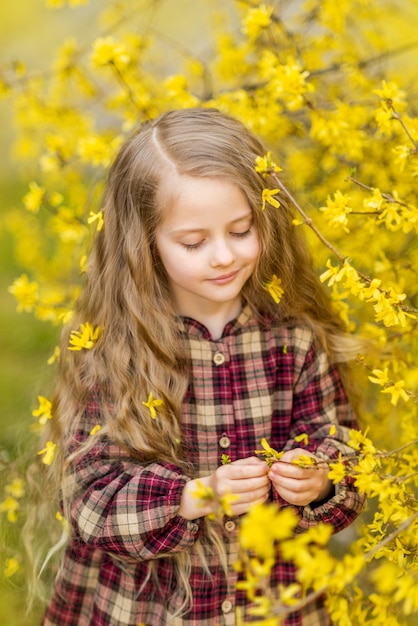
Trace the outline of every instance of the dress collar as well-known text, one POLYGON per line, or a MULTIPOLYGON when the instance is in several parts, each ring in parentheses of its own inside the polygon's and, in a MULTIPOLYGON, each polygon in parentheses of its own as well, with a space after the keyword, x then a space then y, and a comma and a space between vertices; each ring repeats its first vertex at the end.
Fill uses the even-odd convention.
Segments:
MULTIPOLYGON (((238 333, 241 329, 250 325, 257 324, 256 318, 250 306, 246 303, 244 303, 243 307, 237 317, 227 323, 224 328, 220 340, 221 340, 228 336, 238 333)), ((179 316, 177 319, 180 332, 183 335, 204 338, 202 339, 212 340, 212 337, 208 329, 201 323, 191 318, 184 316, 179 316)))

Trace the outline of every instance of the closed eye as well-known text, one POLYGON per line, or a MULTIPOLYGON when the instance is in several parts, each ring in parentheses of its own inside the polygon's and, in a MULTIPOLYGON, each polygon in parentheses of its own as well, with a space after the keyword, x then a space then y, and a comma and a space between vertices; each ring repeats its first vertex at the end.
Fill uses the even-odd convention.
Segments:
MULTIPOLYGON (((182 247, 189 251, 197 250, 198 249, 202 246, 205 241, 205 239, 203 239, 193 244, 191 244, 181 243, 182 247)), ((251 227, 246 230, 241 232, 231 232, 230 235, 234 237, 239 239, 243 239, 250 235, 252 232, 251 227)))
POLYGON ((183 243, 181 244, 185 249, 190 251, 195 250, 197 250, 202 244, 204 240, 202 240, 194 244, 187 244, 183 243))
POLYGON ((251 233, 251 228, 250 228, 245 231, 241 232, 231 232, 231 235, 237 238, 244 238, 250 235, 251 233))

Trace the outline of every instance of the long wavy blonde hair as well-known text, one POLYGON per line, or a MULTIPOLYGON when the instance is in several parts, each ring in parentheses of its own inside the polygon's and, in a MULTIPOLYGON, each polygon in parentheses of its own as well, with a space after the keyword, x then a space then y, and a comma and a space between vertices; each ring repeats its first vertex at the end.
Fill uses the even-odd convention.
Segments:
MULTIPOLYGON (((268 205, 261 211, 262 190, 275 183, 255 171, 255 157, 265 155, 265 148, 240 122, 214 109, 194 108, 168 112, 146 124, 124 144, 109 172, 104 200, 104 228, 96 236, 89 259, 84 288, 71 323, 62 334, 62 357, 54 404, 54 417, 48 426, 46 437, 60 443, 49 480, 57 496, 68 459, 66 444, 79 425, 88 395, 93 388, 100 390, 103 404, 103 423, 100 433, 128 451, 139 462, 166 461, 175 464, 193 477, 193 471, 184 455, 181 443, 181 418, 183 398, 189 382, 188 356, 180 342, 166 275, 155 245, 155 235, 164 207, 166 181, 174 174, 195 177, 222 177, 237 185, 245 193, 253 212, 254 222, 260 241, 260 252, 256 269, 243 288, 243 297, 260 317, 267 315, 279 320, 295 319, 312 327, 332 358, 339 360, 348 343, 339 340, 343 335, 343 326, 313 269, 305 241, 293 224, 293 210, 283 196, 278 209, 268 205), (86 321, 104 329, 93 350, 67 351, 70 331, 86 321), (150 420, 148 410, 143 404, 150 394, 163 401, 164 419, 150 420), (285 294, 278 306, 264 287, 274 274, 280 277, 285 294)), ((185 580, 187 569, 183 555, 178 561, 185 580)))

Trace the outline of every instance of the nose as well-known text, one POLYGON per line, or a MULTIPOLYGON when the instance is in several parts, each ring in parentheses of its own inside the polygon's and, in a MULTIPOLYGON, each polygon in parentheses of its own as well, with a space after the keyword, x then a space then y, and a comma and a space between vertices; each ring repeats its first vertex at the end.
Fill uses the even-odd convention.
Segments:
POLYGON ((226 240, 222 238, 214 242, 212 251, 211 262, 212 267, 216 267, 223 266, 227 267, 233 263, 235 259, 235 255, 233 250, 226 240))

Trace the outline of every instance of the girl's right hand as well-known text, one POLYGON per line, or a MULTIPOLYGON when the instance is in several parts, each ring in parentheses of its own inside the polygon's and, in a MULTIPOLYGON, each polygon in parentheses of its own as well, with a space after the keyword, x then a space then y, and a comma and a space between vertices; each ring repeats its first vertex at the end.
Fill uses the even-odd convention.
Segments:
POLYGON ((205 486, 212 488, 217 497, 221 498, 227 494, 237 496, 230 504, 233 516, 240 515, 247 512, 254 504, 265 502, 268 498, 271 486, 270 480, 268 476, 269 468, 265 462, 255 457, 250 457, 221 466, 210 476, 190 481, 186 484, 183 494, 180 508, 178 514, 186 519, 195 519, 211 513, 215 513, 219 505, 212 503, 202 506, 198 499, 192 494, 197 491, 199 482, 205 486))

